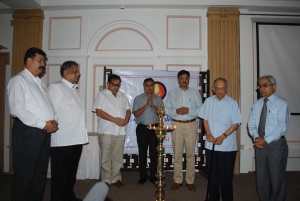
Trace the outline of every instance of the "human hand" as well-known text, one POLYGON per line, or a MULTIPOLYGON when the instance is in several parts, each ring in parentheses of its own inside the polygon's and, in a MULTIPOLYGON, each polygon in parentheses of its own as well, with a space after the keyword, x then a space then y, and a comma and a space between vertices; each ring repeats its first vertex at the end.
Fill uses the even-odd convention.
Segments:
POLYGON ((190 113, 189 112, 189 108, 186 107, 182 107, 183 111, 183 115, 190 113))
POLYGON ((124 119, 123 119, 118 123, 120 124, 116 124, 121 127, 125 126, 128 122, 128 120, 124 119))
POLYGON ((57 121, 53 120, 48 120, 50 121, 46 121, 46 125, 44 126, 43 130, 45 130, 49 133, 52 133, 57 131, 58 129, 58 125, 57 121))
POLYGON ((207 134, 207 141, 210 142, 214 142, 215 140, 214 136, 210 134, 207 134))
POLYGON ((220 136, 216 138, 215 137, 215 141, 213 143, 217 145, 221 145, 223 141, 225 138, 225 137, 226 136, 222 135, 220 136))
POLYGON ((123 119, 119 117, 115 117, 117 118, 114 118, 114 123, 119 126, 122 122, 123 119))
POLYGON ((147 105, 151 107, 152 106, 153 106, 152 94, 149 94, 148 96, 147 105))
POLYGON ((257 137, 254 142, 254 147, 256 148, 260 148, 258 149, 263 148, 264 148, 264 147, 267 143, 265 139, 261 137, 257 137))
POLYGON ((188 113, 185 112, 188 110, 185 110, 189 108, 183 107, 176 109, 176 113, 180 115, 184 115, 188 113))

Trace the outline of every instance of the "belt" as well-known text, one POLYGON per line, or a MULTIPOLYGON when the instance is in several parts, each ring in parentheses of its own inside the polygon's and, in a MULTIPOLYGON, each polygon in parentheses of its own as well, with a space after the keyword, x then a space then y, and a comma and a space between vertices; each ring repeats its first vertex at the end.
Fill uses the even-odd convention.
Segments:
MULTIPOLYGON (((150 125, 138 124, 138 126, 148 127, 150 125)), ((158 127, 158 126, 157 122, 156 124, 151 124, 151 127, 156 126, 154 127, 158 127)))
POLYGON ((196 118, 189 120, 180 120, 172 119, 172 121, 183 123, 188 123, 192 122, 196 120, 196 118))

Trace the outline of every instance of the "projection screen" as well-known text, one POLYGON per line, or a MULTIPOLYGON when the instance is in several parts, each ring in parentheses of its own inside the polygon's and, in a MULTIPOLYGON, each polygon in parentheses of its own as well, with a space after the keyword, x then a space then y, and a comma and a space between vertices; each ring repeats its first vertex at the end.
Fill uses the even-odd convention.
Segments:
POLYGON ((277 86, 276 93, 284 98, 288 100, 290 107, 292 115, 300 115, 300 84, 299 80, 300 72, 300 24, 289 24, 267 23, 256 23, 257 45, 257 77, 264 75, 273 75, 277 81, 277 86))

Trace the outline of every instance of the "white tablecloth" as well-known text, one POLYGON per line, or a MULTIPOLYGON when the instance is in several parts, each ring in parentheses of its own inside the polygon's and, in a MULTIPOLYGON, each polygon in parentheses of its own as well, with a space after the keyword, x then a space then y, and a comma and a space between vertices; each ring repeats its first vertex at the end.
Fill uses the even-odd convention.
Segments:
MULTIPOLYGON (((83 146, 82 154, 80 160, 77 173, 76 178, 80 180, 87 179, 99 179, 100 173, 100 153, 97 135, 90 135, 88 136, 89 140, 89 143, 83 146)), ((51 179, 51 164, 49 161, 48 172, 47 177, 51 179)))

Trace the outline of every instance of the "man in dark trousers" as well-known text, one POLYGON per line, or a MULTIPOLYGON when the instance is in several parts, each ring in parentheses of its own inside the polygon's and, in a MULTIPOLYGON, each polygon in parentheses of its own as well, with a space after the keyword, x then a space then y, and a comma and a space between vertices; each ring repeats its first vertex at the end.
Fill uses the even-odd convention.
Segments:
POLYGON ((257 189, 260 201, 280 201, 285 200, 286 191, 285 178, 285 173, 287 164, 288 152, 288 146, 285 137, 287 131, 290 114, 289 106, 287 101, 276 94, 275 92, 277 84, 275 78, 270 75, 266 75, 259 78, 257 85, 257 89, 259 90, 262 97, 254 103, 248 122, 248 129, 254 141, 254 145, 256 153, 256 161, 257 189))
POLYGON ((78 166, 82 151, 83 145, 84 144, 88 143, 88 139, 86 125, 86 112, 84 103, 78 92, 77 86, 80 78, 80 74, 77 62, 73 61, 65 61, 60 68, 61 80, 52 84, 51 85, 48 90, 59 125, 59 130, 52 134, 51 139, 51 201, 78 201, 82 199, 76 198, 73 188, 75 184, 78 166))
POLYGON ((137 140, 139 152, 139 164, 140 178, 138 182, 142 185, 146 182, 148 178, 150 182, 154 183, 156 180, 155 176, 157 169, 157 153, 156 148, 158 144, 157 138, 154 130, 147 129, 147 125, 157 125, 158 119, 157 113, 159 104, 163 103, 162 99, 158 96, 154 94, 154 79, 150 78, 145 79, 143 84, 144 88, 144 93, 140 94, 134 99, 133 106, 133 113, 136 118, 136 125, 137 123, 136 132, 137 140), (147 165, 147 152, 149 146, 150 166, 150 177, 148 176, 146 167, 147 165))
POLYGON ((14 120, 12 131, 12 145, 14 172, 14 175, 11 195, 12 201, 23 201, 27 200, 34 201, 39 201, 43 200, 43 196, 49 159, 50 139, 51 133, 56 131, 58 127, 57 121, 54 120, 55 116, 50 97, 43 82, 39 77, 46 65, 47 57, 45 52, 38 48, 33 47, 27 50, 24 57, 25 69, 9 80, 7 88, 10 112, 14 120))
POLYGON ((242 121, 240 111, 237 102, 227 95, 227 80, 221 77, 214 80, 212 88, 215 95, 206 99, 199 113, 199 117, 203 119, 203 123, 206 134, 206 139, 205 146, 207 166, 210 176, 209 181, 209 196, 208 201, 219 201, 221 196, 222 201, 233 201, 233 175, 236 156, 236 130, 242 121))

